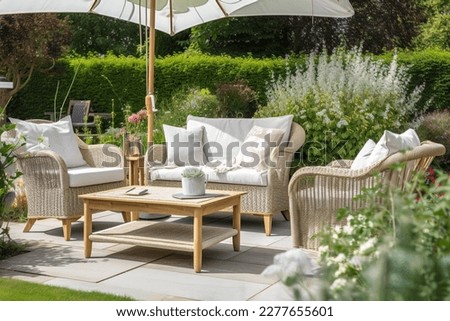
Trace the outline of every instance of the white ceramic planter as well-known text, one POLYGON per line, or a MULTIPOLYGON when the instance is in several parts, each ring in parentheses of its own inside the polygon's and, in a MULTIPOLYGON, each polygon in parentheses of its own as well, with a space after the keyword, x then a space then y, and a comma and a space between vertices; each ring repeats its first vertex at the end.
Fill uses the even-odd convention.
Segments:
POLYGON ((182 193, 185 195, 193 196, 200 195, 204 195, 205 193, 205 188, 206 182, 205 177, 188 178, 182 177, 182 193))

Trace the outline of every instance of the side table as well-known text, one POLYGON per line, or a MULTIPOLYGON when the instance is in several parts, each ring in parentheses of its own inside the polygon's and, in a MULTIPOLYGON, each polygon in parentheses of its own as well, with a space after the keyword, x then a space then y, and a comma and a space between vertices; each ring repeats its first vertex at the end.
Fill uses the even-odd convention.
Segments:
POLYGON ((126 160, 128 163, 129 171, 129 175, 128 179, 129 185, 144 185, 144 156, 142 155, 138 155, 136 156, 126 156, 126 160))
MULTIPOLYGON (((126 156, 126 161, 128 162, 129 174, 128 181, 130 185, 145 185, 144 162, 144 157, 146 156, 140 155, 134 156, 126 156)), ((142 213, 132 213, 132 217, 136 219, 137 218, 145 220, 154 220, 167 218, 172 215, 164 214, 142 213)))

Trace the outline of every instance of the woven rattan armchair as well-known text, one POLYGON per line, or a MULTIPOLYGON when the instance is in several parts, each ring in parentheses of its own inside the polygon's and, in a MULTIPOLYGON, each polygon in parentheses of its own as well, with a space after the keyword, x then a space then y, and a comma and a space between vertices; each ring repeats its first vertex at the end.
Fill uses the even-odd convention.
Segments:
POLYGON ((300 247, 317 250, 319 243, 318 239, 313 237, 325 227, 335 225, 342 225, 346 222, 337 222, 336 217, 338 209, 343 208, 354 209, 364 207, 362 201, 353 198, 361 192, 362 188, 372 187, 376 182, 374 174, 379 173, 383 184, 401 187, 411 178, 413 173, 419 171, 424 171, 428 168, 434 157, 443 155, 445 151, 445 146, 425 140, 419 147, 403 153, 399 152, 368 168, 357 170, 350 170, 352 161, 347 160, 335 161, 327 166, 317 167, 308 167, 300 168, 291 178, 289 186, 289 205, 291 217, 291 231, 294 247, 300 247), (401 169, 393 169, 393 164, 405 163, 401 169))
MULTIPOLYGON (((64 238, 69 241, 71 237, 71 223, 79 219, 83 214, 83 203, 78 196, 82 194, 89 193, 125 186, 125 179, 107 183, 76 187, 69 186, 69 178, 68 169, 63 159, 55 152, 48 150, 34 152, 16 153, 17 160, 16 164, 18 169, 23 175, 28 207, 27 212, 27 221, 23 231, 28 233, 37 220, 49 218, 56 218, 62 221, 64 238)), ((88 166, 97 168, 102 167, 123 167, 123 158, 122 151, 117 146, 100 144, 94 145, 87 145, 76 136, 77 143, 82 155, 88 166)), ((46 120, 29 120, 29 122, 40 123, 52 123, 46 120)), ((9 131, 9 137, 14 136, 16 131, 9 131)), ((123 214, 125 220, 127 215, 123 214)))

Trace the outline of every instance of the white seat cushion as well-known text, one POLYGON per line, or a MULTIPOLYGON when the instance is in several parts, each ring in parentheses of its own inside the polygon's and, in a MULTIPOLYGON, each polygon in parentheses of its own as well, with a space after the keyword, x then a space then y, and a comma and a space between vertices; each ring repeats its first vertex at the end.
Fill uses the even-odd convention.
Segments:
POLYGON ((39 124, 12 118, 10 118, 11 122, 16 125, 16 131, 26 139, 26 151, 30 152, 44 150, 50 150, 61 156, 68 168, 86 165, 86 161, 84 160, 80 151, 74 134, 70 116, 66 116, 57 122, 53 123, 43 123, 39 124))
MULTIPOLYGON (((206 166, 201 167, 205 173, 209 182, 222 183, 245 185, 267 186, 268 182, 267 175, 267 171, 260 171, 250 168, 238 168, 222 173, 218 173, 213 168, 206 166)), ((181 174, 184 168, 185 167, 163 167, 159 168, 155 168, 151 170, 151 180, 158 180, 181 181, 181 174)))
POLYGON ((86 166, 77 167, 68 169, 69 181, 69 187, 78 187, 94 185, 123 181, 125 177, 124 169, 119 167, 106 167, 98 168, 86 166))

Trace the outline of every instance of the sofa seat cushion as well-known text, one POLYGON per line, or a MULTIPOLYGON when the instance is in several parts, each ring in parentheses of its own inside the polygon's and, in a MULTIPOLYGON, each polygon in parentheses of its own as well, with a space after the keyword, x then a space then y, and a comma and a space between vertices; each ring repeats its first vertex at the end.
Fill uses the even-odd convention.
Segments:
POLYGON ((110 183, 119 181, 123 181, 125 177, 124 169, 119 167, 104 167, 100 168, 85 166, 80 166, 82 167, 68 168, 69 184, 70 187, 78 187, 110 183))
POLYGON ((228 166, 232 165, 240 149, 240 147, 245 140, 250 131, 255 125, 264 128, 274 128, 283 130, 282 142, 286 142, 289 140, 293 115, 289 115, 277 117, 261 118, 208 118, 189 115, 187 119, 187 129, 189 130, 193 128, 203 126, 204 130, 203 136, 204 150, 208 162, 220 162, 228 166))
MULTIPOLYGON (((209 182, 229 184, 247 185, 264 186, 268 185, 267 171, 262 172, 251 168, 238 168, 222 173, 216 172, 213 168, 206 166, 201 167, 207 176, 209 182)), ((163 167, 159 168, 155 168, 151 170, 151 180, 158 180, 181 181, 181 174, 184 168, 185 167, 163 167)))

